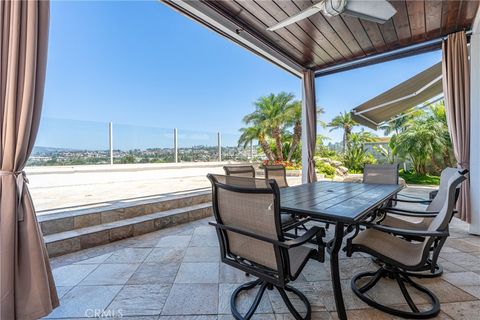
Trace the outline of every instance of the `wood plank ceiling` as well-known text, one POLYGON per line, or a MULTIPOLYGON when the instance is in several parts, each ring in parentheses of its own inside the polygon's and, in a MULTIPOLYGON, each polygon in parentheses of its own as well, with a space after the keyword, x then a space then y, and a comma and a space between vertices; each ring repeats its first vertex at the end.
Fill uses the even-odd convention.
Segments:
POLYGON ((437 38, 457 31, 470 29, 479 6, 479 0, 465 0, 461 1, 441 0, 396 0, 390 1, 398 13, 383 25, 344 15, 333 17, 325 17, 320 13, 274 32, 265 29, 270 26, 309 7, 319 1, 301 0, 203 0, 203 2, 260 39, 304 67, 315 70, 403 47, 437 38))

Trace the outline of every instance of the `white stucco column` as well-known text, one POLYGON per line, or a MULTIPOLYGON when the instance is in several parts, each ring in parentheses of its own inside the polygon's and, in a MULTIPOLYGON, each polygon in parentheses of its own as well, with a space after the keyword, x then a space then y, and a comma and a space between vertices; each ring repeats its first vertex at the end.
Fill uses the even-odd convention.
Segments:
POLYGON ((470 39, 470 53, 471 87, 471 132, 470 155, 470 177, 471 199, 471 208, 472 212, 471 223, 469 227, 469 233, 480 235, 480 13, 477 14, 473 28, 473 33, 470 39))

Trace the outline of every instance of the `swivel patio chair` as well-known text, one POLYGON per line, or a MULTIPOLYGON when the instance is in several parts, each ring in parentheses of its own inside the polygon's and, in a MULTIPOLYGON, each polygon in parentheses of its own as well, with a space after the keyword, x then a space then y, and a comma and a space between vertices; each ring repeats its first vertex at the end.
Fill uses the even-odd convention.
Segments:
MULTIPOLYGON (((265 165, 264 168, 265 179, 271 179, 275 180, 279 188, 284 188, 289 187, 286 176, 286 168, 282 165, 265 165)), ((298 228, 300 227, 306 230, 306 228, 304 225, 308 220, 307 218, 292 214, 286 213, 281 213, 282 224, 285 230, 295 230, 295 236, 299 235, 298 234, 298 228)))
POLYGON ((444 243, 449 235, 448 226, 454 212, 455 196, 457 186, 466 179, 462 173, 457 171, 450 177, 446 189, 446 194, 439 212, 432 221, 427 229, 421 230, 402 229, 371 223, 365 223, 367 229, 359 232, 351 238, 347 240, 347 255, 351 256, 353 252, 364 252, 382 261, 383 265, 376 272, 365 272, 355 275, 351 281, 352 290, 362 300, 369 305, 385 312, 405 318, 424 319, 436 316, 440 310, 440 303, 437 297, 431 291, 412 280, 408 273, 423 270, 429 258, 432 248, 434 248, 433 254, 438 255, 441 246, 435 247, 435 242, 444 243), (411 311, 404 310, 382 304, 366 293, 376 286, 382 278, 388 278, 396 280, 402 294, 411 311), (431 306, 429 310, 421 310, 412 299, 406 284, 412 287, 427 298, 431 306), (422 237, 424 242, 414 242, 401 238, 410 236, 422 237), (359 283, 366 278, 370 278, 368 282, 361 284, 359 283))
POLYGON ((225 172, 226 175, 229 175, 243 177, 255 178, 255 170, 253 166, 248 166, 244 165, 246 166, 224 166, 223 168, 225 172))
POLYGON ((208 174, 208 177, 212 184, 212 198, 215 221, 209 223, 216 228, 219 241, 222 262, 258 278, 240 286, 233 292, 230 303, 232 314, 237 320, 250 319, 258 306, 266 289, 272 290, 277 289, 290 312, 297 320, 310 319, 311 313, 310 303, 303 293, 287 284, 296 279, 309 259, 314 258, 320 261, 324 259, 324 243, 322 238, 325 233, 323 228, 313 227, 300 237, 289 240, 285 239, 281 226, 280 217, 280 194, 278 186, 274 180, 265 180, 255 179, 255 184, 250 187, 242 187, 228 184, 225 176, 208 174), (240 314, 236 306, 236 299, 242 291, 253 289, 256 285, 260 287, 258 292, 251 306, 245 315, 240 314), (299 297, 305 306, 305 314, 303 318, 292 304, 286 292, 290 292, 299 297), (303 245, 314 240, 318 245, 318 250, 303 245))
MULTIPOLYGON (((428 228, 435 217, 439 212, 447 195, 448 187, 450 178, 458 172, 463 175, 467 174, 468 170, 453 168, 447 168, 442 171, 440 179, 440 185, 434 199, 420 199, 412 200, 412 198, 408 199, 397 198, 397 202, 424 204, 428 206, 423 210, 404 209, 395 207, 387 207, 378 209, 377 214, 379 217, 377 223, 387 226, 397 228, 413 230, 424 230, 428 228), (421 218, 420 220, 410 221, 400 218, 400 216, 412 218, 421 218)), ((433 256, 433 260, 428 260, 430 266, 426 264, 424 272, 415 272, 410 273, 411 276, 422 277, 435 277, 440 276, 443 272, 442 266, 437 264, 437 257, 433 256)), ((458 199, 461 185, 460 183, 455 189, 454 204, 454 208, 458 199)), ((423 241, 423 237, 413 236, 405 236, 404 238, 408 240, 423 241)), ((435 245, 435 247, 443 244, 438 242, 435 245)), ((453 213, 456 213, 455 208, 453 213)))

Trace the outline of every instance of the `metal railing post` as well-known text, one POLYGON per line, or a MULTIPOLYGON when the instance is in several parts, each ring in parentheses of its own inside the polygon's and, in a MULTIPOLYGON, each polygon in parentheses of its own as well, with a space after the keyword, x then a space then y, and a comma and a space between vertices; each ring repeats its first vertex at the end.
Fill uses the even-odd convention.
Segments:
POLYGON ((218 161, 222 162, 222 158, 221 141, 221 134, 219 131, 217 134, 218 151, 218 161))
POLYGON ((250 161, 253 162, 253 153, 254 155, 253 150, 253 141, 251 141, 250 144, 250 161))
POLYGON ((110 161, 110 165, 113 165, 113 122, 109 122, 109 147, 110 161))
POLYGON ((177 128, 174 128, 174 159, 175 163, 178 163, 178 135, 177 128))

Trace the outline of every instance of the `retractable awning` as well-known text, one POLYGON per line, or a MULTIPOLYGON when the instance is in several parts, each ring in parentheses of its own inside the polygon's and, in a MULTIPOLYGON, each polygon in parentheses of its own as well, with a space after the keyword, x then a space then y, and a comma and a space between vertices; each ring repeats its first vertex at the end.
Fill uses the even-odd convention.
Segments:
POLYGON ((442 69, 441 62, 438 63, 383 93, 356 107, 351 112, 352 118, 359 123, 376 130, 380 124, 405 111, 421 104, 443 93, 442 80, 442 69))

